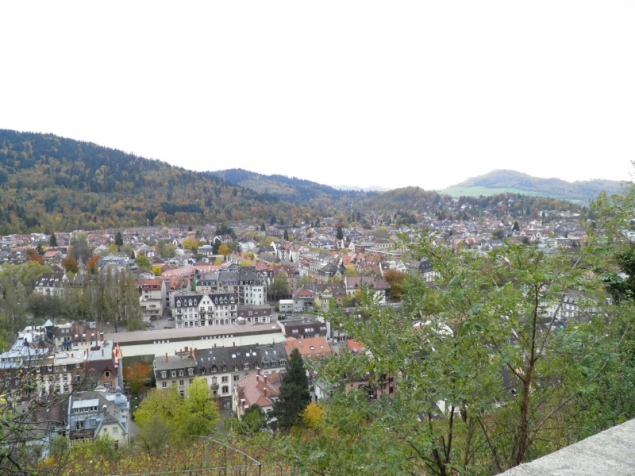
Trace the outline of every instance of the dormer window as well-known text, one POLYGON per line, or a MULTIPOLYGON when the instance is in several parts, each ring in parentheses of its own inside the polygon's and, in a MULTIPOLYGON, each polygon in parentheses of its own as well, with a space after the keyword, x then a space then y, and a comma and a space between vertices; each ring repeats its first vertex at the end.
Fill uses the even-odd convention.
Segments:
POLYGON ((163 378, 167 378, 167 373, 168 372, 164 371, 161 373, 161 377, 163 378))

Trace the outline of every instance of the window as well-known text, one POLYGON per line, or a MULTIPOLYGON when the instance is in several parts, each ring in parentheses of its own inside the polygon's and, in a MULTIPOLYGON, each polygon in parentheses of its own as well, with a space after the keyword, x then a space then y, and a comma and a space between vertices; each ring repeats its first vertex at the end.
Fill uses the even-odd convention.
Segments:
POLYGON ((163 389, 167 388, 167 382, 162 382, 162 387, 163 389))
POLYGON ((190 385, 194 384, 193 383, 193 379, 190 379, 189 382, 190 385))
POLYGON ((105 377, 108 378, 110 377, 110 372, 108 371, 105 372, 105 377))
POLYGON ((189 369, 188 370, 188 375, 192 376, 194 372, 194 370, 195 369, 191 368, 189 369))
POLYGON ((179 373, 179 375, 181 378, 184 374, 183 370, 180 370, 179 373))
POLYGON ((239 379, 239 375, 234 375, 233 377, 233 381, 238 381, 239 379))
POLYGON ((223 386, 222 388, 222 392, 225 393, 229 393, 229 387, 227 386, 223 386))
POLYGON ((112 431, 114 433, 112 434, 117 434, 118 432, 118 428, 116 427, 114 427, 112 431))
POLYGON ((167 373, 168 372, 165 371, 161 372, 162 379, 163 378, 167 378, 167 373))
POLYGON ((223 378, 222 376, 222 383, 227 383, 229 381, 229 377, 228 376, 224 376, 223 378))
POLYGON ((171 375, 173 378, 176 377, 176 371, 172 371, 171 374, 171 375))
POLYGON ((184 386, 184 380, 179 380, 179 386, 182 387, 184 386))

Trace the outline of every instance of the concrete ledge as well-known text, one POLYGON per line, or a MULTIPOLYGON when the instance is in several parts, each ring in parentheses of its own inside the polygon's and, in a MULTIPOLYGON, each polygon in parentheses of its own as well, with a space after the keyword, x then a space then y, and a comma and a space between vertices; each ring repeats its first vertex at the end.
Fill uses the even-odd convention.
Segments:
POLYGON ((635 420, 631 420, 548 455, 530 462, 511 469, 501 474, 505 476, 560 476, 609 475, 616 476, 635 475, 635 420))

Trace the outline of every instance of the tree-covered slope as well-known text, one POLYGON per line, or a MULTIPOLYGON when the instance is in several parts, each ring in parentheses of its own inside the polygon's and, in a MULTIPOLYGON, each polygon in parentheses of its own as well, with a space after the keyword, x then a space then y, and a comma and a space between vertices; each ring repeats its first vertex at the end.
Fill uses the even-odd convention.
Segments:
POLYGON ((426 215, 442 219, 466 220, 488 214, 499 217, 538 217, 540 212, 546 210, 581 212, 584 208, 567 200, 562 200, 548 197, 525 195, 514 193, 500 193, 492 196, 472 197, 467 196, 455 197, 433 191, 427 191, 417 187, 405 187, 399 189, 395 189, 359 202, 355 209, 367 212, 374 212, 378 214, 400 217, 409 222, 417 221, 426 215))
POLYGON ((273 215, 284 215, 294 219, 312 216, 316 210, 308 206, 299 206, 290 204, 270 195, 261 194, 208 174, 190 171, 156 160, 151 160, 94 144, 46 134, 0 130, 0 234, 21 233, 32 231, 50 232, 57 230, 90 229, 145 225, 149 219, 154 225, 169 224, 190 224, 214 221, 253 219, 264 220, 273 215))
POLYGON ((322 207, 332 207, 346 205, 378 194, 374 192, 363 192, 352 190, 339 190, 332 187, 307 180, 279 175, 266 175, 240 169, 230 169, 221 171, 209 172, 213 176, 217 176, 259 193, 269 194, 283 200, 298 204, 309 204, 322 207))
POLYGON ((439 192, 456 196, 465 195, 473 195, 469 189, 474 189, 476 195, 489 195, 496 194, 506 191, 553 197, 570 200, 587 201, 595 198, 603 191, 612 194, 618 193, 620 188, 620 182, 608 180, 596 180, 569 182, 555 178, 545 179, 510 170, 496 170, 486 174, 472 178, 439 192))

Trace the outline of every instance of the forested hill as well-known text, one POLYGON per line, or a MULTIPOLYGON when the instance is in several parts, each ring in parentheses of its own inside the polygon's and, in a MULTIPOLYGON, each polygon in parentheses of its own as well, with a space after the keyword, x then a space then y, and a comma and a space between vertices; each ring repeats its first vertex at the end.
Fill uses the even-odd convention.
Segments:
POLYGON ((315 209, 308 206, 293 205, 270 195, 261 194, 209 174, 189 171, 157 160, 151 160, 93 144, 60 137, 51 134, 25 133, 0 129, 0 234, 106 228, 145 225, 148 219, 155 225, 170 224, 192 224, 206 222, 250 219, 264 220, 273 215, 281 215, 296 219, 314 215, 315 209))
POLYGON ((521 193, 553 197, 584 202, 594 199, 604 190, 609 194, 619 193, 621 182, 608 180, 596 180, 569 182, 555 178, 545 179, 510 170, 496 170, 486 174, 472 178, 439 192, 450 194, 454 196, 471 195, 475 196, 482 195, 492 195, 507 191, 515 193, 521 193))
POLYGON ((458 197, 453 197, 433 191, 427 191, 417 187, 406 187, 389 191, 377 196, 364 200, 357 204, 353 211, 372 212, 380 216, 383 221, 390 222, 390 216, 394 220, 401 217, 401 222, 408 222, 413 223, 419 221, 426 216, 438 219, 468 220, 483 216, 488 216, 520 218, 538 218, 542 211, 570 211, 576 213, 584 213, 585 208, 570 201, 547 197, 526 195, 515 193, 501 193, 496 195, 473 197, 466 196, 458 197))
POLYGON ((307 180, 279 175, 266 175, 240 169, 230 169, 210 172, 211 175, 221 177, 227 180, 259 193, 265 193, 296 204, 311 204, 322 208, 327 207, 336 207, 343 208, 355 202, 377 195, 377 192, 367 192, 351 190, 339 190, 332 187, 307 180))

